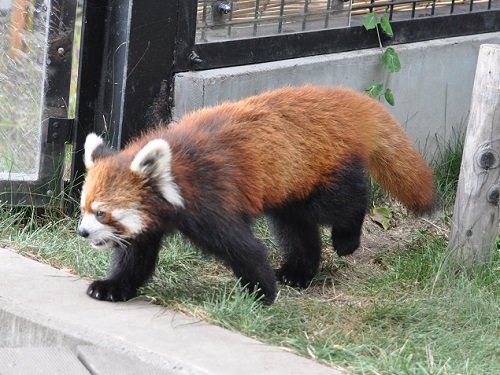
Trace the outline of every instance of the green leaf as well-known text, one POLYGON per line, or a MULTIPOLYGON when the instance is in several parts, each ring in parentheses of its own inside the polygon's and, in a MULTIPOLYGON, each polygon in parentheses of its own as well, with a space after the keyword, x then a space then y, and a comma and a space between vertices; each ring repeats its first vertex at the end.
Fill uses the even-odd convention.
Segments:
POLYGON ((384 33, 390 37, 393 37, 394 33, 393 32, 392 27, 390 23, 389 18, 387 14, 385 14, 381 16, 380 23, 382 29, 384 33))
POLYGON ((371 213, 370 218, 376 223, 380 225, 381 225, 384 230, 388 230, 390 227, 391 211, 389 208, 385 207, 374 207, 371 213))
POLYGON ((374 13, 367 13, 363 18, 363 26, 364 26, 366 30, 370 30, 376 28, 378 22, 377 15, 374 13))
POLYGON ((382 83, 376 83, 378 84, 373 84, 365 88, 365 92, 371 97, 374 98, 378 98, 382 93, 384 88, 384 84, 382 83))
POLYGON ((395 105, 394 98, 392 91, 390 88, 387 88, 384 93, 384 96, 387 102, 392 106, 394 106, 395 105))
POLYGON ((388 47, 384 52, 382 56, 383 65, 385 69, 391 72, 398 72, 401 68, 401 66, 399 58, 395 50, 391 47, 388 47))

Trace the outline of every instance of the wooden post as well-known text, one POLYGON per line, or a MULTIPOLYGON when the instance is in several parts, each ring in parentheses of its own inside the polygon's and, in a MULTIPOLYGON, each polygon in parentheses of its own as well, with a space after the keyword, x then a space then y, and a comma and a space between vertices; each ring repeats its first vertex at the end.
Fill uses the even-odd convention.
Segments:
POLYGON ((457 263, 468 267, 488 261, 492 257, 495 246, 495 240, 498 232, 499 216, 500 179, 500 45, 485 44, 480 47, 472 96, 470 115, 466 135, 456 200, 454 210, 453 221, 449 244, 450 255, 457 263))

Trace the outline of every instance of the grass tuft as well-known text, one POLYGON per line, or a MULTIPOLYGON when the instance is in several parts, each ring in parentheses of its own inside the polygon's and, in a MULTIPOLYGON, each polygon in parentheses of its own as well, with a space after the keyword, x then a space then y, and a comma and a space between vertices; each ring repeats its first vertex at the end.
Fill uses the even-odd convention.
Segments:
POLYGON ((453 209, 453 205, 456 193, 460 171, 465 137, 465 132, 456 130, 452 135, 448 141, 437 141, 438 146, 437 151, 431 164, 432 164, 435 173, 437 189, 442 200, 442 205, 445 210, 453 209))

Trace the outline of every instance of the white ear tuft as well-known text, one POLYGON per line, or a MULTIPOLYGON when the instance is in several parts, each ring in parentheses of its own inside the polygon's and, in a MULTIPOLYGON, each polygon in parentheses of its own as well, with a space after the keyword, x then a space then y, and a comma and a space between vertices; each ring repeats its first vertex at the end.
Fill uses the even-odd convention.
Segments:
POLYGON ((170 146, 167 142, 161 139, 155 139, 146 144, 138 153, 134 158, 130 166, 131 171, 137 174, 147 177, 155 177, 166 170, 170 170, 171 156, 170 146))
POLYGON ((170 147, 168 143, 161 139, 154 139, 145 145, 137 154, 134 158, 130 166, 132 172, 144 177, 150 178, 156 181, 161 192, 164 198, 174 206, 184 207, 184 202, 179 189, 174 180, 171 170, 172 155, 170 147))
POLYGON ((91 133, 87 135, 87 136, 84 147, 84 162, 85 166, 87 169, 93 166, 94 164, 94 160, 92 156, 93 152, 95 151, 97 147, 101 146, 103 143, 103 139, 95 134, 96 133, 91 133))

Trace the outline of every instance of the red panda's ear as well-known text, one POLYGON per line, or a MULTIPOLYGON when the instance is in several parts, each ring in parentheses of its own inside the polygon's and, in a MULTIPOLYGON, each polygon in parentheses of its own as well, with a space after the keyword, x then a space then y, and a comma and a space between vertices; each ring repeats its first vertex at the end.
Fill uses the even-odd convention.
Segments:
POLYGON ((85 142, 84 149, 84 164, 87 169, 93 166, 96 159, 107 156, 113 153, 113 151, 105 145, 103 139, 94 133, 90 133, 87 137, 85 142))
POLYGON ((183 207, 184 203, 179 188, 175 182, 174 177, 171 172, 172 154, 169 144, 165 140, 159 139, 154 139, 146 144, 137 154, 130 165, 130 169, 133 173, 145 178, 150 179, 155 182, 166 200, 175 206, 183 207))

